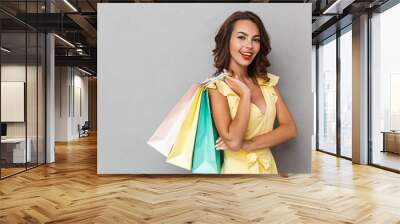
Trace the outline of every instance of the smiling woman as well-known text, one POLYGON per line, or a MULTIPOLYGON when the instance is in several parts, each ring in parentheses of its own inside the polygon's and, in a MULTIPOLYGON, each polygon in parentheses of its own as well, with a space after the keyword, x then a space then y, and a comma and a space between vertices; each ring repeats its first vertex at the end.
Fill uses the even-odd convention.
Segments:
POLYGON ((224 151, 224 161, 222 173, 232 173, 236 174, 257 173, 278 174, 277 166, 269 147, 275 146, 295 137, 297 133, 296 125, 277 87, 279 77, 267 72, 267 68, 270 64, 267 57, 271 50, 269 37, 260 18, 255 14, 249 11, 243 12, 238 11, 234 13, 224 22, 215 38, 216 46, 213 50, 216 74, 225 70, 229 73, 224 80, 220 80, 208 85, 213 117, 217 129, 220 136, 216 143, 216 147, 224 151), (277 117, 279 125, 275 130, 273 126, 277 117))

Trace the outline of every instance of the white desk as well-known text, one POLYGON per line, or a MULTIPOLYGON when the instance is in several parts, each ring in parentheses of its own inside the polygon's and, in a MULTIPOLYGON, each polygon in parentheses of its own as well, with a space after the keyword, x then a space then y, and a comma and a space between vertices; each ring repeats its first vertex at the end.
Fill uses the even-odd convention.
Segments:
POLYGON ((20 163, 31 162, 31 146, 32 142, 30 138, 26 138, 28 143, 26 149, 26 155, 25 152, 25 138, 7 138, 5 139, 1 139, 1 144, 7 147, 10 145, 11 146, 13 145, 12 151, 13 151, 12 155, 13 159, 12 162, 15 163, 20 163), (24 160, 27 159, 27 161, 24 160))

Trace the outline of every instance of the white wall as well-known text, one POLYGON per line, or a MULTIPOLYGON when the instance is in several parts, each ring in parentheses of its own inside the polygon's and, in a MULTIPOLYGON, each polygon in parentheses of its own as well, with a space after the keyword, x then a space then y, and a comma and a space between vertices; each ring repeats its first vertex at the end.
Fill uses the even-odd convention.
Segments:
POLYGON ((88 80, 87 76, 83 76, 84 74, 75 68, 69 67, 56 67, 55 94, 55 121, 56 125, 55 130, 55 141, 67 141, 79 138, 78 128, 78 124, 83 125, 84 122, 88 120, 88 80), (77 105, 81 105, 81 114, 77 105))
MULTIPOLYGON (((316 88, 316 46, 313 45, 312 47, 311 62, 312 62, 311 67, 311 71, 312 75, 311 82, 313 98, 313 113, 316 115, 316 93, 317 95, 316 88)), ((315 150, 316 148, 316 124, 316 116, 313 116, 313 128, 312 141, 311 139, 312 145, 312 149, 315 150)))
POLYGON ((73 138, 78 138, 79 136, 78 130, 77 128, 78 124, 83 125, 85 121, 88 121, 88 77, 86 76, 82 76, 83 73, 75 69, 74 72, 74 84, 73 82, 74 90, 74 108, 72 108, 73 113, 72 114, 72 121, 71 119, 72 125, 71 134, 73 138), (78 74, 75 72, 79 72, 78 74))
POLYGON ((56 67, 55 70, 55 141, 68 141, 68 118, 69 114, 68 109, 69 105, 68 100, 69 100, 68 91, 68 86, 70 82, 68 72, 68 67, 56 67))

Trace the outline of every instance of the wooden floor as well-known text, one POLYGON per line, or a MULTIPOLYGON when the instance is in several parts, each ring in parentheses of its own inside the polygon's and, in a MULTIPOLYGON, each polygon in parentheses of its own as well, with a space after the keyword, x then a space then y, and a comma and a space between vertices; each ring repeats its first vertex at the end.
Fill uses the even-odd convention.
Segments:
POLYGON ((13 175, 14 174, 25 171, 26 169, 25 167, 21 168, 20 167, 16 168, 1 168, 1 176, 2 178, 13 175))
POLYGON ((400 170, 400 154, 398 154, 390 152, 382 152, 379 150, 375 150, 373 154, 373 163, 376 164, 386 167, 392 168, 393 169, 400 170))
POLYGON ((368 166, 354 165, 349 161, 318 152, 313 153, 313 173, 309 175, 291 175, 287 178, 278 176, 248 176, 244 175, 226 176, 194 176, 164 175, 160 176, 122 175, 100 176, 96 175, 96 137, 89 137, 79 141, 56 145, 56 163, 39 167, 0 181, 0 223, 180 223, 325 223, 400 223, 400 175, 368 166))

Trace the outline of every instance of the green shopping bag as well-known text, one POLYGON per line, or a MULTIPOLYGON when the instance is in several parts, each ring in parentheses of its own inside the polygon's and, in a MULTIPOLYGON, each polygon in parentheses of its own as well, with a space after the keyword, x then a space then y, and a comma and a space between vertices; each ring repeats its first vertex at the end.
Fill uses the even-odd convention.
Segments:
POLYGON ((215 145, 218 137, 218 133, 215 127, 212 117, 210 106, 209 98, 207 90, 203 90, 200 107, 198 122, 197 126, 193 156, 192 169, 192 173, 211 173, 216 174, 220 173, 223 161, 223 150, 216 150, 215 145))

